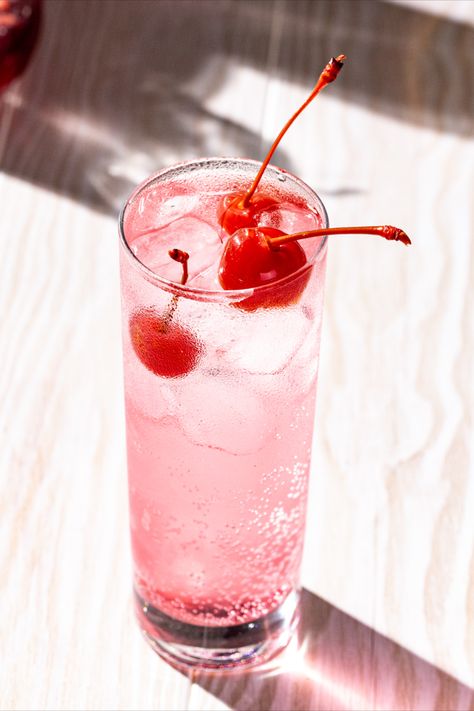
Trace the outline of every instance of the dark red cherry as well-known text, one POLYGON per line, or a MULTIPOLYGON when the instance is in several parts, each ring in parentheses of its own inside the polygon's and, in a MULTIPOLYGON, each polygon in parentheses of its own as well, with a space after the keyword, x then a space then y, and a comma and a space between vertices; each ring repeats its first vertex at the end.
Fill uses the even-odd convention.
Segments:
POLYGON ((297 240, 327 236, 361 234, 379 236, 391 241, 399 241, 408 246, 412 242, 404 230, 390 225, 374 226, 326 227, 290 234, 268 227, 254 227, 238 230, 226 243, 221 259, 218 272, 219 282, 225 290, 234 290, 252 288, 275 283, 274 288, 260 290, 254 295, 235 304, 239 307, 248 310, 265 307, 285 306, 298 300, 308 281, 312 268, 305 269, 293 279, 285 281, 285 277, 295 273, 307 264, 306 254, 297 240))
MULTIPOLYGON (((181 377, 193 370, 200 358, 201 348, 197 337, 174 320, 174 314, 178 307, 179 295, 175 293, 171 298, 166 310, 161 314, 151 307, 139 310, 132 314, 129 324, 130 336, 135 353, 143 364, 154 374, 169 378, 181 377)), ((186 285, 188 277, 188 266, 189 254, 182 250, 175 248, 168 251, 169 257, 182 265, 181 285, 186 285)))
MULTIPOLYGON (((285 235, 282 231, 269 227, 253 228, 240 229, 227 241, 221 259, 218 274, 220 285, 227 290, 244 289, 268 285, 283 279, 296 272, 307 263, 306 254, 297 241, 291 241, 280 246, 272 246, 270 240, 285 235)), ((234 304, 238 307, 247 310, 254 310, 258 308, 270 308, 286 306, 297 301, 308 281, 310 271, 309 269, 293 280, 277 284, 274 289, 266 289, 234 304)))
POLYGON ((23 0, 13 2, 9 0, 0 0, 0 92, 16 78, 22 74, 28 63, 37 40, 41 21, 41 5, 40 0, 23 0))
POLYGON ((279 247, 272 247, 268 238, 282 237, 285 233, 280 230, 268 227, 250 227, 239 230, 226 242, 219 266, 218 277, 221 285, 225 290, 243 289, 261 286, 278 280, 296 271, 307 262, 304 250, 296 241, 290 242, 279 247))
POLYGON ((156 375, 168 378, 174 378, 184 376, 195 368, 201 353, 201 348, 197 337, 178 323, 168 314, 161 315, 152 308, 145 308, 132 314, 129 324, 130 336, 135 353, 145 367, 156 375))

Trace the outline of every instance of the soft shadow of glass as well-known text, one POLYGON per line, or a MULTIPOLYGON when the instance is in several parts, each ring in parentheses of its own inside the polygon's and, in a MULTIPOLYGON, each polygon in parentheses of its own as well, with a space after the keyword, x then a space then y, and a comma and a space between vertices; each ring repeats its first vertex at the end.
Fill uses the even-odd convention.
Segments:
POLYGON ((474 708, 474 691, 447 674, 308 591, 304 589, 301 604, 302 614, 297 637, 294 643, 275 661, 258 670, 225 674, 202 673, 195 676, 194 681, 220 699, 235 711, 341 711, 397 710, 402 711, 464 711, 474 708))
MULTIPOLYGON (((314 83, 315 74, 335 51, 343 50, 349 57, 343 79, 331 87, 331 95, 398 119, 442 131, 471 136, 473 128, 472 93, 465 89, 472 84, 471 48, 474 42, 474 27, 419 11, 410 7, 370 0, 283 0, 276 2, 193 0, 149 2, 138 0, 70 0, 66 3, 46 3, 43 40, 21 87, 20 104, 15 110, 2 167, 7 173, 59 192, 105 212, 114 212, 138 180, 166 165, 193 157, 216 154, 261 158, 260 136, 231 119, 234 97, 230 97, 226 117, 213 114, 213 98, 232 83, 235 68, 282 79, 308 87, 314 83), (272 28, 280 24, 285 28, 281 39, 276 43, 272 28)), ((249 80, 247 89, 238 84, 235 100, 251 103, 255 89, 249 80)), ((289 159, 282 152, 275 162, 291 170, 289 159)), ((344 191, 357 190, 352 186, 340 187, 344 191)))
POLYGON ((94 161, 86 168, 89 184, 96 193, 97 202, 101 201, 105 210, 116 213, 134 188, 148 176, 162 168, 184 161, 207 156, 230 155, 258 156, 260 140, 258 135, 235 122, 217 115, 206 109, 190 96, 169 86, 167 82, 157 80, 147 92, 139 92, 135 99, 143 115, 153 116, 152 125, 142 130, 137 126, 130 143, 115 151, 94 161))
MULTIPOLYGON (((8 111, 0 120, 10 122, 2 168, 7 172, 24 177, 40 186, 54 189, 99 211, 115 215, 136 185, 148 176, 164 167, 193 158, 217 155, 234 155, 253 156, 259 153, 260 139, 257 134, 232 121, 214 114, 184 93, 170 90, 158 80, 153 91, 144 93, 138 88, 129 92, 130 99, 148 120, 132 121, 126 133, 122 128, 115 130, 108 124, 91 115, 76 113, 60 106, 48 109, 29 105, 19 96, 11 96, 7 107, 8 111), (24 152, 24 135, 41 133, 41 141, 36 144, 29 161, 24 152), (57 160, 60 155, 68 156, 70 170, 58 181, 57 160), (21 164, 26 171, 18 171, 18 159, 22 154, 26 158, 21 164)), ((290 160, 282 152, 283 162, 290 167, 290 160)))

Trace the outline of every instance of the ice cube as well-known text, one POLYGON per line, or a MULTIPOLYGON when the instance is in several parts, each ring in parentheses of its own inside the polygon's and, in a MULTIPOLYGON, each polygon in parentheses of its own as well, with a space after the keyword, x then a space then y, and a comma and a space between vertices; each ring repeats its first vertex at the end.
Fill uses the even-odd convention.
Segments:
POLYGON ((272 408, 266 408, 263 399, 253 392, 240 380, 224 380, 220 377, 200 375, 186 381, 186 387, 182 387, 177 400, 177 411, 181 426, 185 434, 193 443, 227 452, 236 455, 244 455, 258 452, 275 435, 277 423, 272 408))
POLYGON ((222 288, 218 280, 218 265, 222 252, 222 247, 216 247, 214 253, 214 257, 211 265, 204 269, 199 273, 193 276, 189 281, 190 286, 197 289, 217 291, 222 290, 222 288))
POLYGON ((215 263, 215 270, 217 274, 217 267, 222 248, 218 233, 206 222, 196 217, 186 216, 175 220, 161 229, 154 229, 140 236, 133 241, 131 248, 140 261, 157 274, 171 281, 181 282, 182 266, 170 258, 168 252, 172 247, 188 252, 190 256, 188 263, 189 282, 215 263))
POLYGON ((293 308, 261 310, 251 314, 244 312, 234 328, 232 341, 228 344, 222 356, 224 361, 233 368, 255 374, 271 374, 280 372, 288 365, 292 358, 303 342, 306 333, 310 325, 307 317, 300 307, 293 308))
POLYGON ((165 227, 172 222, 179 218, 196 212, 199 205, 199 194, 194 193, 172 196, 165 200, 162 199, 162 189, 153 188, 148 190, 138 198, 138 203, 136 209, 133 213, 133 220, 132 225, 134 234, 142 235, 152 230, 156 230, 165 227))
POLYGON ((308 230, 320 228, 322 222, 321 217, 317 214, 308 209, 304 210, 300 207, 296 207, 295 204, 282 202, 275 206, 270 208, 259 215, 259 224, 262 226, 269 226, 280 230, 288 234, 308 230))

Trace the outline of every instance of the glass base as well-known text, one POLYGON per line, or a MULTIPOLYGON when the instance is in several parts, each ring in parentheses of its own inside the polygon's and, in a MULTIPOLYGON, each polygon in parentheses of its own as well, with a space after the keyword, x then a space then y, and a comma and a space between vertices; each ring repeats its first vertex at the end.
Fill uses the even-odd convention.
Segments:
POLYGON ((165 614, 144 600, 139 594, 135 592, 137 617, 141 628, 151 647, 164 659, 180 669, 229 670, 261 664, 271 659, 286 647, 290 640, 298 622, 298 606, 299 596, 296 591, 292 591, 278 608, 265 616, 245 624, 215 627, 194 625, 177 620, 165 614))

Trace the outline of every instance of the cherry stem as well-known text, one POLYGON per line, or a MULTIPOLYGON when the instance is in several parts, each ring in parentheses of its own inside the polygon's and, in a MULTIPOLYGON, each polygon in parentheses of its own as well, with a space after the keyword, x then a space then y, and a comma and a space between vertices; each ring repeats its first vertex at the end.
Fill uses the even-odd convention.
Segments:
MULTIPOLYGON (((188 266, 189 254, 181 249, 174 248, 168 251, 170 258, 179 263, 182 264, 182 270, 181 285, 185 285, 188 279, 188 266)), ((178 305, 179 296, 177 294, 173 294, 163 318, 165 327, 167 327, 171 321, 178 305)))
POLYGON ((242 204, 242 208, 246 208, 257 188, 262 176, 268 165, 278 145, 285 134, 293 123, 304 110, 324 87, 335 80, 341 69, 346 56, 341 54, 329 61, 320 76, 310 95, 300 107, 286 123, 278 135, 271 147, 256 176, 251 186, 243 198, 242 204))
POLYGON ((411 241, 406 233, 402 229, 388 225, 380 226, 354 226, 346 227, 324 228, 275 237, 266 237, 267 241, 272 249, 287 243, 302 239, 327 235, 356 234, 378 235, 388 240, 400 241, 406 245, 411 244, 411 241))
POLYGON ((177 262, 182 264, 183 270, 181 281, 181 285, 185 285, 188 279, 188 266, 189 254, 182 250, 176 248, 172 248, 168 253, 171 259, 177 262))

